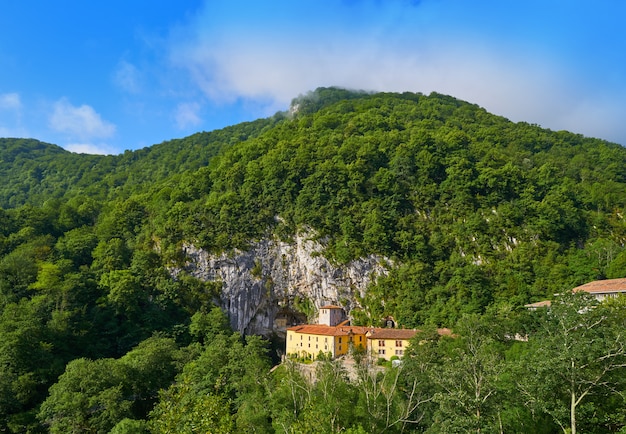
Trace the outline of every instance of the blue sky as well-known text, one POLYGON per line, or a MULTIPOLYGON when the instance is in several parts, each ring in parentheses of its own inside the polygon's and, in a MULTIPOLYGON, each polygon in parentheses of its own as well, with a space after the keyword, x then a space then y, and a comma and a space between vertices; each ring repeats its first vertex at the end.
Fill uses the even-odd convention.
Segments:
POLYGON ((107 1, 62 0, 54 1, 3 1, 0 16, 0 137, 32 137, 76 152, 117 153, 266 116, 287 109, 292 98, 323 85, 378 91, 439 92, 467 100, 514 121, 525 121, 555 130, 564 129, 626 145, 626 2, 619 0, 531 0, 521 1, 461 0, 263 0, 107 1))

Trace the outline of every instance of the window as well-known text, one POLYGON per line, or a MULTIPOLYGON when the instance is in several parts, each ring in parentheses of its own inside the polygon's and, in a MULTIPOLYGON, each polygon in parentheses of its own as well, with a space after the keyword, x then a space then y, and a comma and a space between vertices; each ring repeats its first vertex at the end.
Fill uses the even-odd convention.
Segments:
POLYGON ((395 352, 396 355, 401 356, 403 355, 403 350, 400 350, 396 349, 395 352))
POLYGON ((293 336, 293 335, 290 334, 290 340, 292 340, 293 336))
POLYGON ((385 349, 379 349, 378 352, 379 355, 385 355, 385 349))
POLYGON ((362 342, 362 336, 359 336, 359 342, 362 342))
POLYGON ((340 345, 339 344, 338 351, 342 351, 342 346, 340 345))
POLYGON ((342 337, 339 337, 339 343, 342 343, 342 337))
POLYGON ((326 343, 328 338, 326 337, 325 337, 324 340, 326 343))
POLYGON ((396 347, 402 347, 402 340, 396 340, 396 344, 395 342, 396 347))
POLYGON ((385 345, 385 341, 383 340, 379 340, 378 344, 380 348, 381 347, 384 347, 385 345))
POLYGON ((318 341, 318 337, 316 337, 316 343, 318 341))

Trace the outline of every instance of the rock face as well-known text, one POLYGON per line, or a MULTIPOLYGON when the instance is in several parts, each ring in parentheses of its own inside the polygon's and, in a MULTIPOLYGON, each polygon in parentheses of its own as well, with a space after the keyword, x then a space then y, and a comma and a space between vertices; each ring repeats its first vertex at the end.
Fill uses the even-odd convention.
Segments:
POLYGON ((249 251, 235 251, 217 255, 210 254, 191 245, 186 245, 183 250, 187 258, 186 271, 196 277, 206 281, 222 281, 221 306, 228 314, 233 328, 245 334, 269 335, 280 331, 281 327, 292 325, 293 319, 284 320, 281 325, 276 319, 287 311, 295 314, 284 318, 294 318, 300 307, 300 314, 315 315, 320 306, 327 304, 336 304, 342 306, 348 314, 353 307, 358 307, 357 296, 363 297, 369 283, 380 275, 386 274, 388 261, 381 257, 371 256, 353 261, 343 266, 336 266, 322 256, 323 246, 304 235, 297 235, 292 243, 275 240, 263 240, 254 244, 249 251), (303 312, 302 306, 308 307, 309 312, 303 312))

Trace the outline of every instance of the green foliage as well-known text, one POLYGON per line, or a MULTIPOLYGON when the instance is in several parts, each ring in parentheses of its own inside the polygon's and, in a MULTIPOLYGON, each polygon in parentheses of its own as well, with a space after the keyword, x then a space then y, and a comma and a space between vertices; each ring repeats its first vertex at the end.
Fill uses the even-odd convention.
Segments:
MULTIPOLYGON (((70 153, 57 146, 30 139, 16 139, 0 138, 0 176, 5 181, 0 188, 0 206, 6 208, 16 208, 24 204, 40 205, 52 198, 79 200, 87 195, 90 200, 106 200, 116 197, 125 197, 151 183, 160 181, 169 176, 200 168, 205 165, 224 148, 258 134, 266 127, 277 121, 279 117, 244 123, 213 132, 202 132, 183 139, 172 140, 146 148, 113 156, 91 155, 70 153)), ((88 215, 83 213, 89 208, 84 207, 79 214, 88 215)))
POLYGON ((502 398, 501 380, 504 375, 505 367, 503 354, 490 335, 487 324, 475 315, 462 317, 456 330, 461 335, 455 339, 441 339, 439 351, 442 356, 439 374, 432 379, 439 391, 434 395, 434 401, 438 406, 434 416, 434 422, 431 432, 496 432, 501 424, 501 414, 505 402, 502 398))
POLYGON ((204 433, 227 434, 235 432, 229 404, 224 398, 211 394, 196 394, 189 385, 177 383, 161 393, 159 402, 152 412, 149 424, 151 432, 161 434, 185 434, 204 433))
POLYGON ((149 434, 146 422, 142 420, 137 420, 125 418, 118 422, 109 433, 112 434, 149 434))
MULTIPOLYGON (((595 279, 625 276, 626 151, 618 145, 565 132, 555 132, 493 116, 481 108, 443 95, 365 93, 324 87, 293 100, 291 112, 114 156, 77 155, 35 140, 0 139, 0 275, 0 431, 17 432, 132 432, 192 432, 195 425, 225 432, 380 432, 473 430, 519 432, 551 432, 567 425, 564 357, 588 368, 584 383, 607 367, 597 362, 616 348, 622 316, 618 308, 599 306, 578 317, 557 302, 551 316, 523 316, 515 308, 595 279), (458 339, 421 335, 399 369, 363 366, 356 380, 348 380, 341 367, 325 358, 306 366, 318 366, 313 383, 291 366, 270 377, 266 342, 231 333, 228 318, 212 304, 221 293, 222 282, 203 282, 184 272, 183 246, 191 244, 219 253, 244 248, 263 237, 288 241, 299 231, 323 244, 323 255, 338 266, 374 254, 386 264, 389 271, 356 297, 355 321, 368 326, 391 314, 403 327, 457 325, 458 339), (597 326, 559 336, 557 317, 584 320, 604 313, 597 326), (571 351, 553 352, 546 343, 556 348, 572 336, 571 351), (527 407, 517 398, 521 389, 527 391, 527 407), (511 341, 515 336, 529 335, 528 343, 511 341), (536 366, 536 372, 519 371, 520 366, 536 366), (478 373, 484 388, 476 392, 478 373)), ((626 424, 621 397, 597 385, 578 402, 579 430, 590 432, 616 431, 626 424)), ((602 381, 623 394, 620 367, 611 366, 602 381)), ((311 318, 316 314, 312 299, 295 299, 294 307, 311 318)), ((259 261, 252 272, 261 279, 259 261)), ((358 354, 359 365, 368 359, 358 354)))
POLYGON ((178 356, 178 348, 171 339, 155 337, 145 341, 119 360, 111 359, 77 359, 69 363, 57 382, 50 389, 50 394, 41 406, 39 417, 52 433, 85 432, 108 432, 124 418, 145 418, 152 405, 147 405, 150 401, 154 402, 158 390, 170 384, 177 372, 175 363, 178 356))
POLYGON ((616 411, 614 398, 623 405, 623 396, 618 391, 624 390, 623 373, 626 363, 626 340, 623 334, 625 320, 623 299, 616 303, 596 303, 585 294, 563 294, 554 301, 549 311, 540 313, 537 332, 529 337, 527 352, 521 356, 515 367, 520 370, 517 377, 518 389, 533 411, 541 411, 548 415, 564 430, 575 434, 578 430, 582 432, 605 432, 610 429, 599 420, 594 422, 592 414, 600 412, 610 415, 610 411, 616 411))
POLYGON ((191 335, 200 343, 210 343, 219 335, 227 335, 232 333, 230 326, 229 320, 225 313, 218 307, 214 307, 207 313, 200 311, 196 312, 191 318, 190 331, 191 335))

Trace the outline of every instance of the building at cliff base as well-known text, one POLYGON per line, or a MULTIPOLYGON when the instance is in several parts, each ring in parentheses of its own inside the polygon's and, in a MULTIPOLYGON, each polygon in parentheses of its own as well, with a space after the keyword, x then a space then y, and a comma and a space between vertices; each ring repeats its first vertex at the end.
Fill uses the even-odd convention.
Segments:
MULTIPOLYGON (((314 359, 320 355, 329 356, 333 359, 347 354, 353 350, 363 350, 374 357, 390 360, 395 356, 401 359, 409 345, 411 339, 420 331, 415 329, 404 329, 352 326, 345 316, 343 309, 339 306, 327 305, 321 307, 319 311, 319 324, 303 324, 288 328, 286 335, 286 356, 314 359)), ((438 334, 450 334, 448 329, 441 329, 438 334)))

